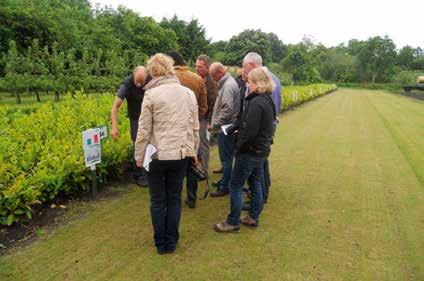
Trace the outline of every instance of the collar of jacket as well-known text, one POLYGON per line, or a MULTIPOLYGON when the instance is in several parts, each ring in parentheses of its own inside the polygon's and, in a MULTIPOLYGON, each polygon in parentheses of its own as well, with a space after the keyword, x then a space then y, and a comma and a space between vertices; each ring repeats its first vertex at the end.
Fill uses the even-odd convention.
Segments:
POLYGON ((218 83, 218 87, 221 88, 224 83, 225 83, 228 78, 229 78, 230 74, 228 71, 219 81, 218 83))
POLYGON ((261 95, 270 95, 270 93, 260 93, 262 94, 255 92, 254 93, 248 94, 245 99, 248 100, 250 100, 261 95))
POLYGON ((148 84, 146 84, 144 88, 146 91, 164 84, 168 84, 175 83, 180 84, 179 80, 174 76, 162 76, 151 80, 148 84))
POLYGON ((179 71, 190 71, 190 68, 187 66, 174 66, 174 70, 179 71))

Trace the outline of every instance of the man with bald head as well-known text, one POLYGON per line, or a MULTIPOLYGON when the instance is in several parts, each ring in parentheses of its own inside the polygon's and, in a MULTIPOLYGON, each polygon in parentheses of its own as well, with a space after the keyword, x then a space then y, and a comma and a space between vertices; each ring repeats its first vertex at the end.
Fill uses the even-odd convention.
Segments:
POLYGON ((234 154, 235 139, 233 135, 226 135, 221 128, 221 126, 235 123, 240 107, 239 89, 236 81, 230 74, 224 65, 218 62, 211 64, 209 72, 212 78, 218 85, 218 95, 216 99, 212 116, 211 127, 214 132, 217 133, 218 146, 219 154, 223 169, 222 179, 216 183, 217 190, 211 193, 211 197, 218 197, 227 195, 229 192, 229 185, 231 177, 234 154))
MULTIPOLYGON (((146 71, 143 66, 138 66, 134 69, 133 73, 124 80, 119 89, 112 107, 111 119, 112 123, 111 137, 115 139, 119 138, 118 117, 120 107, 125 99, 127 102, 127 114, 130 122, 131 136, 132 141, 134 145, 137 136, 138 122, 145 91, 142 87, 151 79, 147 77, 146 71)), ((133 176, 137 185, 144 187, 148 186, 145 170, 134 165, 133 166, 133 176)))

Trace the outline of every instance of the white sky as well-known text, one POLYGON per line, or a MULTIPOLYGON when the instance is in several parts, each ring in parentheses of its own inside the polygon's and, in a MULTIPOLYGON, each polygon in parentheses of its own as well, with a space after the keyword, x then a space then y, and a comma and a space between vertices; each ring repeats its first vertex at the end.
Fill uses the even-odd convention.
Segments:
POLYGON ((334 46, 352 39, 366 39, 371 36, 383 36, 387 34, 394 41, 398 48, 407 45, 424 47, 424 0, 330 0, 303 0, 281 1, 260 0, 256 1, 222 0, 205 1, 161 0, 140 1, 132 0, 90 0, 91 2, 115 7, 122 5, 138 12, 143 16, 151 16, 159 21, 164 17, 171 17, 175 14, 186 21, 196 17, 206 29, 208 37, 214 41, 227 40, 245 29, 259 29, 263 31, 276 33, 284 43, 298 43, 304 35, 312 36, 315 42, 320 42, 327 46, 334 46))

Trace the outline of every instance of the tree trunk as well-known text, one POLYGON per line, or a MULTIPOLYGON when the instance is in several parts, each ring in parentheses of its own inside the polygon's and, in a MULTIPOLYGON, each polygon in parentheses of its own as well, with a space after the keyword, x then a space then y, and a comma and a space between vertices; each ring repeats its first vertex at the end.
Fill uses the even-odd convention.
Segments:
POLYGON ((372 78, 372 84, 374 84, 376 79, 377 75, 376 73, 373 73, 372 78))
POLYGON ((55 101, 58 102, 59 102, 59 95, 58 91, 55 91, 55 101))
POLYGON ((17 104, 21 104, 21 99, 19 93, 20 92, 16 92, 16 100, 17 104))
POLYGON ((36 94, 37 102, 41 102, 41 101, 38 89, 34 91, 36 92, 36 94))

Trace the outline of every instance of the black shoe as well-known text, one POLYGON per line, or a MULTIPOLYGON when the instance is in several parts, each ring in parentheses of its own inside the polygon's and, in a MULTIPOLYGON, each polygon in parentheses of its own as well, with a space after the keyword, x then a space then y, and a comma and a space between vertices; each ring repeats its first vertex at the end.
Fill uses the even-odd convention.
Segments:
POLYGON ((184 201, 187 206, 191 209, 195 209, 196 207, 196 201, 192 201, 186 200, 184 201))
POLYGON ((165 249, 157 249, 157 253, 160 255, 162 255, 167 254, 167 250, 165 249))
POLYGON ((144 177, 140 177, 136 179, 135 180, 136 184, 141 187, 146 188, 148 187, 148 182, 146 178, 144 177))
POLYGON ((220 187, 222 181, 220 179, 219 181, 213 182, 212 181, 212 186, 218 188, 220 187))
POLYGON ((220 197, 225 196, 229 194, 229 191, 218 190, 213 192, 209 195, 212 197, 220 197))
POLYGON ((245 211, 249 211, 250 209, 250 202, 245 202, 242 207, 242 210, 245 211))
POLYGON ((171 248, 173 249, 168 249, 166 250, 166 254, 173 254, 176 250, 176 248, 171 248))

